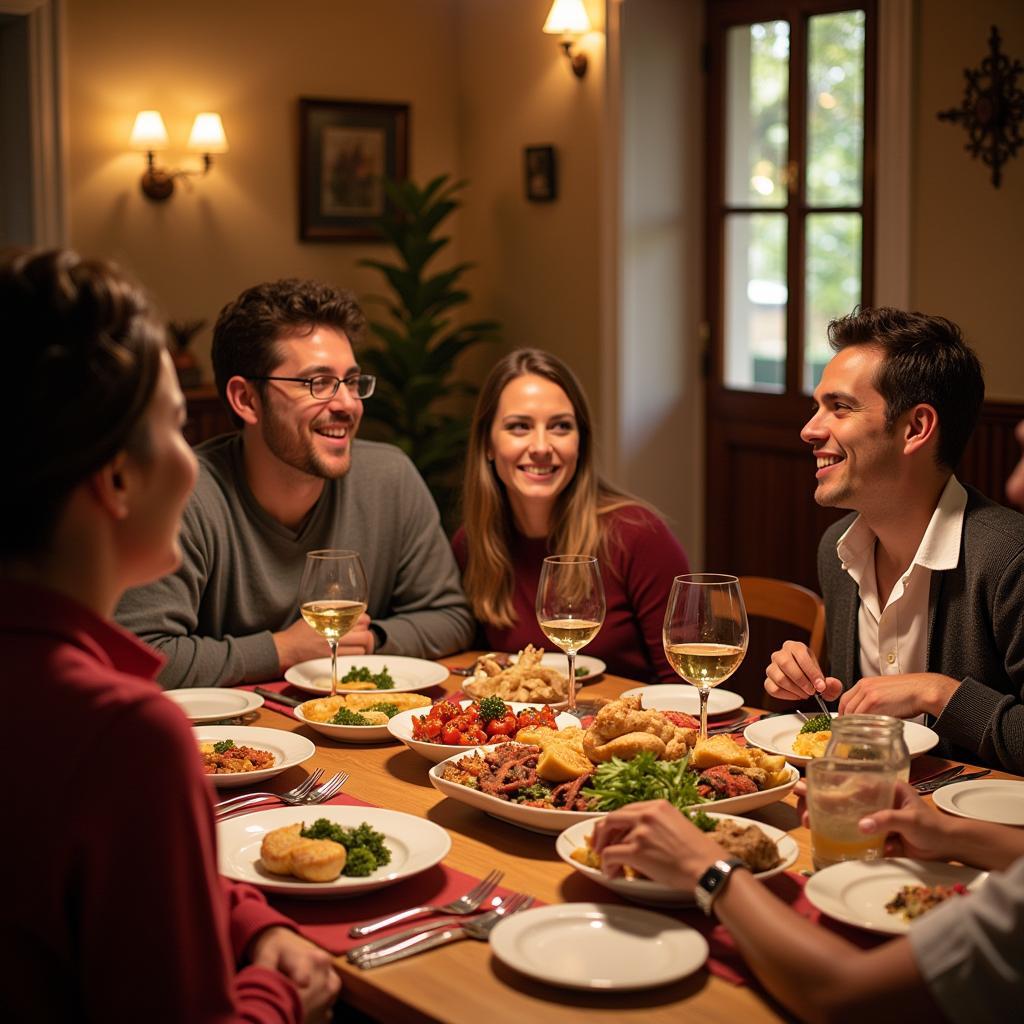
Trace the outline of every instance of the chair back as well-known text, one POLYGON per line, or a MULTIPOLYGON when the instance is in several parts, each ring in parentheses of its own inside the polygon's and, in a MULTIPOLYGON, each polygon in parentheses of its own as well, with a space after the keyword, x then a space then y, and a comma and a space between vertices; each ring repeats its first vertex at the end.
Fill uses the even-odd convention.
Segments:
POLYGON ((825 669, 823 662, 825 651, 825 607, 822 598, 814 592, 800 585, 779 579, 753 576, 746 576, 738 578, 748 616, 767 618, 798 627, 809 634, 808 647, 825 669))

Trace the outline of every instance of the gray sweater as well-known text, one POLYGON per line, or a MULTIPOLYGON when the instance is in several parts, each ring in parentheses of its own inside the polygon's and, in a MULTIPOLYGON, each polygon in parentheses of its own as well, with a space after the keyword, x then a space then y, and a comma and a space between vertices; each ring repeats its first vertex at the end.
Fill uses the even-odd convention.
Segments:
MULTIPOLYGON (((989 500, 968 486, 959 560, 955 569, 931 572, 926 670, 963 681, 933 726, 944 741, 940 751, 964 760, 979 761, 1016 773, 1024 772, 1024 516, 989 500)), ((829 528, 823 536, 818 551, 819 579, 827 611, 827 634, 830 671, 848 687, 860 678, 858 626, 859 595, 856 583, 842 567, 835 544, 856 517, 851 514, 829 528)))
POLYGON ((395 446, 355 440, 351 468, 343 478, 327 482, 321 496, 298 531, 279 524, 257 503, 244 477, 241 437, 227 434, 199 446, 199 480, 184 513, 181 537, 184 563, 174 575, 126 593, 116 613, 117 620, 169 659, 159 678, 165 688, 226 685, 277 678, 281 673, 271 633, 286 628, 298 618, 298 588, 308 550, 346 547, 360 552, 369 584, 368 613, 388 634, 380 652, 434 658, 469 647, 476 628, 460 587, 458 571, 431 495, 409 459, 395 446))

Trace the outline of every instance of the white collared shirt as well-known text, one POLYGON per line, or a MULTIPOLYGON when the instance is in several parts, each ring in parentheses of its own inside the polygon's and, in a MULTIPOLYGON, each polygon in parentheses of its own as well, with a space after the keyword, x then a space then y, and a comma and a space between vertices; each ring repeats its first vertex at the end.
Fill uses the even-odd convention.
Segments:
POLYGON ((884 608, 880 607, 875 568, 875 534, 859 515, 837 542, 837 552, 843 567, 858 585, 859 598, 858 627, 861 677, 925 672, 927 668, 927 641, 930 581, 932 571, 956 568, 959 560, 961 537, 967 492, 952 474, 939 499, 913 560, 896 582, 884 608))

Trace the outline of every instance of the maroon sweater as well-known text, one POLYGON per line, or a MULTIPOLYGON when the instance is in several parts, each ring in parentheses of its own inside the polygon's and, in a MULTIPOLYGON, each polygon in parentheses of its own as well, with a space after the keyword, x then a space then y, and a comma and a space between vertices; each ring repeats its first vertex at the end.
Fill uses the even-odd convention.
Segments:
MULTIPOLYGON (((602 659, 611 673, 646 682, 679 680, 663 656, 662 629, 667 601, 674 577, 690 570, 685 552, 660 517, 640 506, 630 506, 601 518, 609 532, 609 557, 599 560, 607 607, 603 628, 582 653, 602 659)), ((538 647, 551 646, 536 621, 535 602, 543 558, 553 553, 546 539, 527 538, 515 531, 510 542, 510 553, 515 575, 513 602, 517 623, 507 630, 482 623, 486 643, 491 650, 515 652, 531 643, 538 647)), ((465 527, 460 527, 451 541, 460 570, 465 571, 468 555, 465 527)))
POLYGON ((13 786, 4 800, 8 839, 0 844, 0 875, 9 881, 0 905, 0 956, 7 980, 0 991, 0 1018, 7 1020, 62 1021, 289 1022, 303 1018, 297 990, 281 973, 253 966, 237 968, 250 941, 267 926, 291 923, 269 907, 255 888, 227 882, 218 875, 209 780, 204 778, 190 724, 152 680, 163 660, 133 637, 58 593, 0 581, 0 665, 6 722, 5 761, 15 769, 8 782, 25 783, 41 766, 55 785, 55 795, 44 799, 38 786, 13 786))

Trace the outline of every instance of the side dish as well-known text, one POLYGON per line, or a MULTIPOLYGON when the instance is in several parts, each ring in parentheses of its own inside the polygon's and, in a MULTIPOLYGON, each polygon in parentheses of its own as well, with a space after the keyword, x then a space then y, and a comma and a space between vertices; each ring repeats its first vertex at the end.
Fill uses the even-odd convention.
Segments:
POLYGON ((533 703, 555 703, 565 699, 568 689, 568 678, 563 673, 540 664, 545 651, 528 645, 519 655, 515 665, 505 666, 496 655, 487 655, 478 659, 474 675, 465 685, 465 693, 474 698, 497 696, 506 701, 533 703))
POLYGON ((261 770, 275 766, 275 759, 273 753, 248 746, 237 746, 233 740, 227 739, 217 742, 203 742, 199 745, 204 774, 234 774, 261 770))
POLYGON ((831 731, 832 721, 831 716, 820 714, 810 718, 804 723, 792 744, 793 752, 801 756, 814 758, 823 756, 831 738, 831 731))
MULTIPOLYGON (((386 665, 379 672, 375 673, 365 667, 353 667, 342 677, 338 681, 338 685, 350 690, 389 690, 395 688, 395 682, 386 665)), ((314 685, 322 685, 326 683, 328 689, 330 685, 330 677, 318 677, 312 681, 314 685)))
POLYGON ((464 708, 457 703, 445 700, 433 705, 428 713, 412 719, 412 739, 433 743, 462 746, 487 744, 512 740, 521 730, 531 727, 543 727, 556 728, 554 714, 550 707, 539 709, 524 709, 516 713, 499 697, 491 696, 474 702, 464 708))
POLYGON ((951 898, 968 894, 968 890, 962 883, 951 885, 907 885, 902 887, 886 905, 886 911, 892 915, 897 915, 909 922, 951 898))
POLYGON ((365 726, 386 724, 390 718, 402 711, 414 708, 431 706, 429 698, 415 693, 390 693, 385 696, 371 693, 339 695, 307 701, 300 705, 304 717, 312 722, 340 725, 350 725, 365 726))
POLYGON ((272 874, 293 876, 307 882, 330 882, 344 874, 351 877, 364 877, 390 862, 391 856, 383 835, 364 822, 353 829, 346 829, 322 817, 308 827, 301 822, 270 831, 264 836, 261 846, 260 860, 263 867, 272 874))

